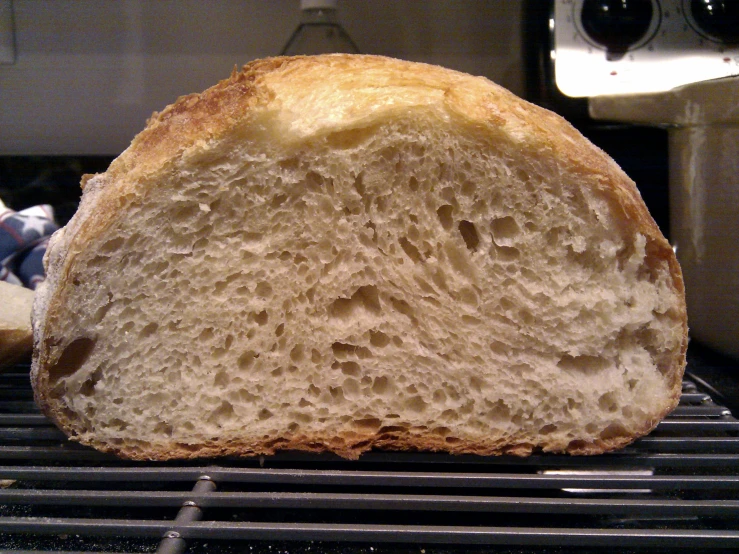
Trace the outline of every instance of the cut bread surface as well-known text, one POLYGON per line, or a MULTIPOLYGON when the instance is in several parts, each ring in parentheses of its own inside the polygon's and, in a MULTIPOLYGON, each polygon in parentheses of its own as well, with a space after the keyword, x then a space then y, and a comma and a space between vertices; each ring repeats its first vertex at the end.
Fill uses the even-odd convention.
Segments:
POLYGON ((633 185, 609 159, 555 116, 528 105, 485 80, 433 67, 373 57, 326 56, 258 61, 202 95, 187 97, 158 115, 107 172, 87 179, 81 208, 69 226, 54 237, 47 260, 49 276, 37 298, 34 316, 36 339, 33 378, 38 403, 73 439, 129 457, 157 459, 234 454, 269 454, 278 449, 327 450, 352 458, 373 447, 491 454, 545 452, 596 453, 619 447, 650 430, 678 401, 687 333, 682 283, 673 253, 646 212, 633 185))

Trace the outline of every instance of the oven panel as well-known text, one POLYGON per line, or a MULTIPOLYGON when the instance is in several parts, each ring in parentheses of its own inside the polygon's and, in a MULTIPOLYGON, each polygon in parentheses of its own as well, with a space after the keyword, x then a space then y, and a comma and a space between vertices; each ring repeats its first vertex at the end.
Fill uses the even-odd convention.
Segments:
POLYGON ((554 59, 556 84, 563 93, 572 97, 590 97, 604 95, 656 92, 666 91, 681 85, 739 74, 739 4, 730 2, 679 0, 555 0, 550 26, 554 33, 554 43, 551 55, 554 59))

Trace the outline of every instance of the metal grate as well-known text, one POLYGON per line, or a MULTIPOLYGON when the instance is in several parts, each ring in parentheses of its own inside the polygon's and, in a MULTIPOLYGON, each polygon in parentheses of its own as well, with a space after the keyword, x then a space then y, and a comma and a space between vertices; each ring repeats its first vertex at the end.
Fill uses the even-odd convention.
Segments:
POLYGON ((32 399, 27 365, 0 375, 0 548, 5 551, 206 552, 402 552, 518 552, 572 552, 608 546, 641 551, 645 549, 739 548, 739 421, 687 378, 679 406, 653 433, 620 452, 594 457, 535 455, 527 458, 459 456, 425 453, 369 453, 353 463, 330 455, 287 453, 260 459, 235 459, 182 463, 138 463, 123 461, 71 443, 39 413, 32 399))

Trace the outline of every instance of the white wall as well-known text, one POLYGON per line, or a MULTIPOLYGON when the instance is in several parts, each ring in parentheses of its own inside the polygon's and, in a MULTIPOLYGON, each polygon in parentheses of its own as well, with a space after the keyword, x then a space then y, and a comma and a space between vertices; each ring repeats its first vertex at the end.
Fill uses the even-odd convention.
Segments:
MULTIPOLYGON (((16 59, 14 65, 0 65, 0 154, 117 154, 125 148, 153 110, 160 110, 180 95, 203 90, 229 74, 234 65, 278 53, 299 21, 299 0, 14 0, 16 59)), ((339 13, 344 26, 363 52, 429 62, 488 77, 519 94, 522 90, 520 27, 521 0, 340 0, 339 13)))

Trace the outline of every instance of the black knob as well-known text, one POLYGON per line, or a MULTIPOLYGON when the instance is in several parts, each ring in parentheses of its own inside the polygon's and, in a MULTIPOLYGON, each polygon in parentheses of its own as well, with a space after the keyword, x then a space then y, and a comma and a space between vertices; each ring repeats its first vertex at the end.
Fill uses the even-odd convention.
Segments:
POLYGON ((739 0, 692 0, 690 6, 691 12, 696 25, 710 37, 728 44, 739 43, 739 0))
POLYGON ((581 18, 583 28, 589 37, 598 44, 604 46, 610 53, 624 53, 633 45, 643 38, 649 29, 653 14, 652 0, 585 0, 582 5, 581 18))

